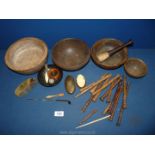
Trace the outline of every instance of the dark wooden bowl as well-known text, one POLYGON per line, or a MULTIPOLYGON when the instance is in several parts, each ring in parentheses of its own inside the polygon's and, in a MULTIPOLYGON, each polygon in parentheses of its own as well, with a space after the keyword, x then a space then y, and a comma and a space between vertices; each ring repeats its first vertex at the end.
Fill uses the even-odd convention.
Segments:
POLYGON ((138 78, 145 76, 147 73, 147 66, 144 62, 143 60, 135 58, 129 58, 126 63, 125 62, 124 68, 127 74, 133 77, 138 78))
POLYGON ((106 60, 102 62, 99 61, 97 57, 97 53, 98 54, 102 52, 106 52, 115 48, 123 44, 121 41, 114 39, 104 39, 97 41, 93 46, 91 52, 91 56, 95 63, 101 67, 105 69, 115 69, 119 67, 124 64, 127 60, 128 56, 128 50, 129 49, 125 48, 119 52, 115 54, 106 60))
POLYGON ((52 59, 55 64, 61 68, 65 70, 77 70, 84 66, 88 61, 90 57, 90 51, 86 43, 78 39, 72 38, 66 38, 56 43, 56 44, 52 50, 52 59))
POLYGON ((5 62, 8 67, 12 70, 19 73, 26 74, 31 74, 36 72, 40 70, 44 65, 46 61, 48 54, 48 49, 46 44, 41 40, 37 38, 29 37, 25 38, 23 38, 17 41, 10 46, 7 51, 5 57, 5 62))

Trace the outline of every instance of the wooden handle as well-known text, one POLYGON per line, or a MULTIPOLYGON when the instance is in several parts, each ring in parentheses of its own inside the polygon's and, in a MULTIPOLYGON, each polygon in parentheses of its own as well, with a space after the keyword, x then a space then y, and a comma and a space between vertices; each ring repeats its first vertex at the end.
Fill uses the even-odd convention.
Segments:
POLYGON ((118 52, 124 48, 133 44, 133 42, 134 41, 130 40, 126 43, 122 44, 122 45, 115 48, 109 51, 108 52, 110 56, 118 52))
POLYGON ((100 53, 97 57, 100 62, 101 62, 107 59, 111 56, 120 51, 124 48, 133 44, 133 42, 134 41, 130 40, 129 41, 111 50, 106 52, 100 53))

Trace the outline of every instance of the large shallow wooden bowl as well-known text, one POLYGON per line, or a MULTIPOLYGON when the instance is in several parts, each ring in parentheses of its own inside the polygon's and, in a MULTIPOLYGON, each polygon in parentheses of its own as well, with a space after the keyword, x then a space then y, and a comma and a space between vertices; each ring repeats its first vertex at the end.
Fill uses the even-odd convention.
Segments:
POLYGON ((127 74, 133 77, 138 78, 145 76, 147 73, 147 66, 144 62, 143 60, 135 58, 129 58, 126 63, 125 62, 124 68, 127 74))
POLYGON ((80 40, 81 39, 70 38, 66 38, 56 43, 56 44, 52 50, 52 59, 55 64, 61 68, 65 70, 77 70, 84 66, 88 61, 90 57, 90 51, 86 43, 80 40))
POLYGON ((106 52, 115 48, 123 44, 121 41, 114 39, 104 39, 97 41, 93 46, 91 52, 91 56, 95 63, 101 67, 105 69, 115 69, 119 67, 124 64, 127 60, 128 56, 128 52, 127 48, 125 48, 119 52, 115 54, 106 60, 102 62, 99 61, 97 57, 98 54, 102 52, 106 52))
POLYGON ((10 46, 7 51, 5 57, 5 62, 8 67, 12 70, 19 73, 26 74, 31 74, 36 72, 40 70, 44 65, 46 61, 48 53, 48 49, 46 45, 42 40, 36 38, 30 37, 26 37, 28 38, 23 38, 17 41, 10 46))

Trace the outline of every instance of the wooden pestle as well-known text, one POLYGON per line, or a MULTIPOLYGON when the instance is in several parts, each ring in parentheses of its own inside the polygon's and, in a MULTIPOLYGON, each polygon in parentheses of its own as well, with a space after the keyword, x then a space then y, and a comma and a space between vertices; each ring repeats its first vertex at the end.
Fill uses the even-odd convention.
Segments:
POLYGON ((121 45, 109 51, 105 52, 102 53, 101 51, 101 53, 97 55, 98 60, 101 62, 102 62, 107 59, 111 56, 120 51, 124 48, 128 46, 133 44, 133 42, 134 41, 130 40, 128 42, 121 45))

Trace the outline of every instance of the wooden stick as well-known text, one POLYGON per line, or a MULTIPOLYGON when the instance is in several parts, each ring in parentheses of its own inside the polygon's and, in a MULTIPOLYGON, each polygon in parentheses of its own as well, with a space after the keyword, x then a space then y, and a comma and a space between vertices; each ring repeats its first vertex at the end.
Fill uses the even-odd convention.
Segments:
POLYGON ((123 101, 119 112, 119 114, 118 119, 116 125, 116 126, 120 126, 122 120, 124 108, 123 107, 123 101))
POLYGON ((110 113, 111 103, 112 105, 111 101, 102 113, 103 114, 109 114, 110 113))
POLYGON ((80 92, 82 92, 90 88, 90 86, 91 88, 93 84, 94 87, 95 83, 94 81, 93 83, 91 83, 91 84, 80 89, 80 92))
POLYGON ((100 98, 101 101, 104 102, 104 99, 108 96, 109 90, 109 88, 100 98))
POLYGON ((102 75, 98 81, 94 82, 90 84, 89 85, 84 87, 80 89, 80 93, 81 92, 87 89, 93 85, 95 84, 96 86, 96 82, 100 81, 99 80, 103 80, 101 79, 105 78, 105 76, 109 75, 106 73, 102 75))
MULTIPOLYGON (((97 88, 99 84, 100 85, 100 82, 98 85, 94 86, 91 90, 90 88, 90 93, 93 94, 93 91, 94 93, 97 88)), ((102 83, 102 82, 101 81, 101 83, 102 83)))
POLYGON ((113 98, 113 102, 112 100, 113 104, 112 109, 110 109, 111 115, 109 118, 109 120, 113 120, 114 115, 118 104, 119 98, 121 94, 123 89, 122 87, 122 83, 121 81, 118 85, 116 92, 113 98))
POLYGON ((112 91, 115 87, 121 80, 121 77, 120 77, 117 79, 112 83, 111 84, 106 98, 106 102, 109 103, 111 100, 112 91))
POLYGON ((123 83, 123 96, 122 103, 119 113, 118 119, 116 125, 116 126, 120 126, 120 125, 122 121, 123 113, 124 111, 127 107, 127 98, 129 87, 127 83, 127 79, 125 75, 123 83))
MULTIPOLYGON (((92 97, 92 101, 96 102, 102 90, 101 91, 97 93, 97 94, 92 97)), ((98 85, 98 86, 95 91, 99 89, 103 86, 103 83, 99 84, 98 85)), ((108 78, 104 83, 104 84, 108 82, 109 80, 108 78)))
POLYGON ((90 97, 86 102, 85 104, 81 109, 82 112, 85 112, 91 103, 92 101, 92 96, 90 96, 90 97))
POLYGON ((108 105, 104 111, 103 110, 102 114, 111 114, 112 112, 113 106, 118 94, 118 92, 120 85, 121 81, 119 82, 113 97, 112 101, 110 101, 108 105))
POLYGON ((128 89, 127 82, 127 78, 128 77, 124 76, 123 85, 123 107, 124 109, 127 108, 127 101, 128 89))
MULTIPOLYGON (((93 96, 93 94, 94 92, 100 88, 102 87, 100 86, 102 86, 104 81, 99 82, 95 87, 93 87, 90 91, 93 96)), ((110 74, 109 78, 108 78, 105 80, 110 80, 108 79, 113 75, 110 74)))
POLYGON ((95 114, 97 113, 97 110, 95 109, 93 110, 89 113, 89 114, 84 117, 80 123, 80 125, 84 123, 89 119, 95 114))
POLYGON ((89 87, 86 89, 82 91, 78 94, 74 97, 79 97, 81 95, 85 93, 89 90, 91 89, 99 83, 111 77, 113 75, 109 74, 107 75, 106 75, 101 79, 98 81, 94 83, 89 87))
POLYGON ((106 83, 99 89, 92 94, 95 95, 100 92, 100 91, 104 89, 114 81, 119 77, 121 76, 119 74, 117 75, 106 83))

